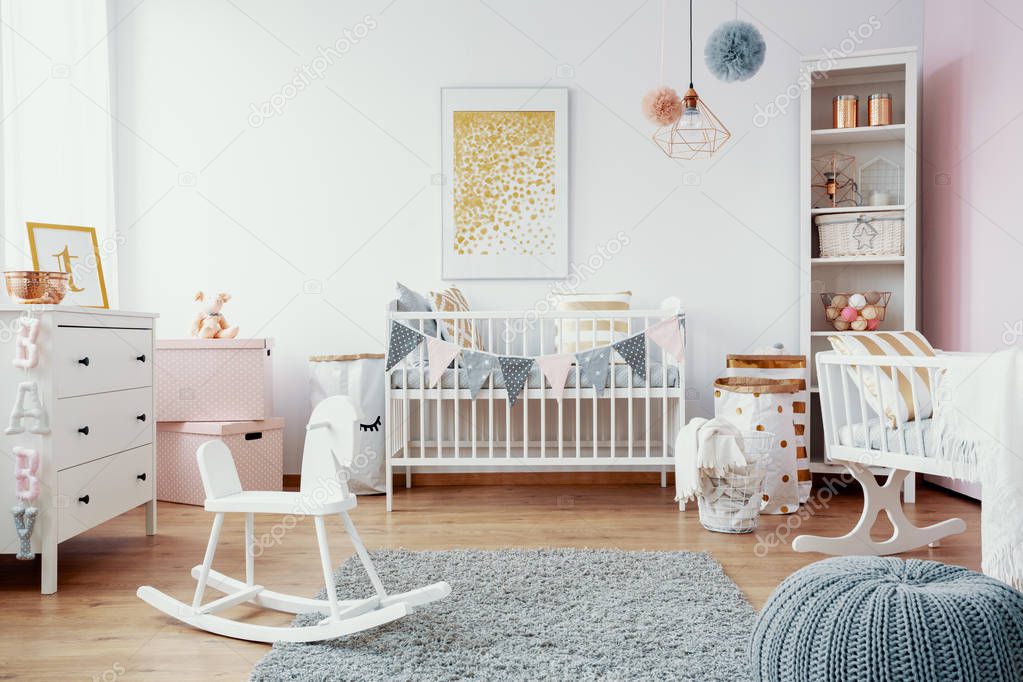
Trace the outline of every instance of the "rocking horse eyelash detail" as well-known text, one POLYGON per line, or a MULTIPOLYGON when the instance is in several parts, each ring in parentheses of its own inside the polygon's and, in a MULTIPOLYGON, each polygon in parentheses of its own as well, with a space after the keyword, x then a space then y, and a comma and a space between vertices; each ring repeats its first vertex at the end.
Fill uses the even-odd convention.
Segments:
POLYGON ((369 424, 364 424, 360 423, 360 431, 379 431, 381 424, 381 416, 378 416, 375 421, 369 424))

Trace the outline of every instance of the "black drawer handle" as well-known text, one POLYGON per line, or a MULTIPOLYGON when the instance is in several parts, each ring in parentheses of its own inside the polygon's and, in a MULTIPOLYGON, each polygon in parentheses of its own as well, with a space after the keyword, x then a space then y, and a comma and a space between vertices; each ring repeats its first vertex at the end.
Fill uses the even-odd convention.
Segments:
POLYGON ((142 413, 144 414, 140 414, 135 418, 139 421, 144 422, 146 421, 146 414, 142 413))
POLYGON ((143 354, 138 356, 135 359, 140 362, 146 362, 146 356, 147 355, 143 354))
POLYGON ((78 363, 85 366, 89 366, 90 362, 89 357, 85 357, 78 360, 78 363))
POLYGON ((90 496, 87 494, 83 496, 78 498, 79 503, 89 504, 90 500, 90 496))
POLYGON ((143 481, 145 481, 147 477, 147 473, 142 473, 137 475, 137 479, 143 481))
POLYGON ((262 439, 262 432, 249 432, 244 435, 244 440, 249 441, 262 439))
POLYGON ((78 429, 78 432, 84 435, 89 435, 89 431, 90 431, 88 426, 85 426, 78 429))

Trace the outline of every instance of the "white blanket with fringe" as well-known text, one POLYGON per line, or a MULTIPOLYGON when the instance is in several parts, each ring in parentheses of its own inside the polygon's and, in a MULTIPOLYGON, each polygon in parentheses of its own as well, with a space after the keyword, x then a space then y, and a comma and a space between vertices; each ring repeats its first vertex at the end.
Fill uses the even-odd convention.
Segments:
POLYGON ((747 465, 747 460, 742 447, 743 438, 741 432, 728 420, 721 418, 708 419, 694 418, 680 430, 675 447, 676 475, 676 501, 687 501, 693 498, 702 487, 703 475, 713 475, 720 476, 725 473, 747 465))
POLYGON ((982 571, 1023 591, 1023 350, 1009 350, 978 358, 975 364, 954 370, 941 382, 948 391, 940 395, 938 414, 942 445, 939 456, 954 463, 958 477, 968 480, 980 480, 982 487, 981 529, 982 533, 982 571))

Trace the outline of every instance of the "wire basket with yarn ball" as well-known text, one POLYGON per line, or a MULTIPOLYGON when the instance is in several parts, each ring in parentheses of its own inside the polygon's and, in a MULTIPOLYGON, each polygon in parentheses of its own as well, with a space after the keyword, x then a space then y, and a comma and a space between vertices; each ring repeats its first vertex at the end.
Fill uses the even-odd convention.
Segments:
POLYGON ((824 293, 820 295, 824 308, 825 320, 837 331, 876 331, 884 320, 887 306, 891 297, 891 292, 868 291, 851 293, 824 293))

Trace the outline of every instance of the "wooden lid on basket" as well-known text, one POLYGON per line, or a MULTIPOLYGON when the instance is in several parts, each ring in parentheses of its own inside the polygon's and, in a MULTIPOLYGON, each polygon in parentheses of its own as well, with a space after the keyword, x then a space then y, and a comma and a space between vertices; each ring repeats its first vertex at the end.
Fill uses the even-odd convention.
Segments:
POLYGON ((791 393, 801 391, 803 387, 799 379, 776 379, 747 376, 736 376, 734 377, 721 377, 715 380, 714 387, 736 393, 791 393))

